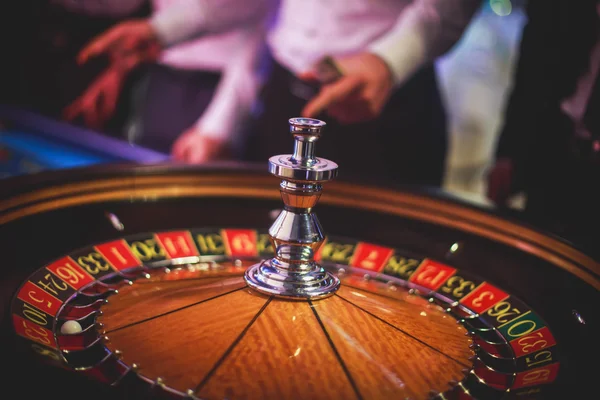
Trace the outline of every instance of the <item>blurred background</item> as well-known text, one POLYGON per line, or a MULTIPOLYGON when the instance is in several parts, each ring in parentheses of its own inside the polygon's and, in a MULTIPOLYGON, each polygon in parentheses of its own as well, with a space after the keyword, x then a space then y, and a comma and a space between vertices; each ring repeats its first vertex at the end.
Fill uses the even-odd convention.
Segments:
MULTIPOLYGON (((474 201, 488 204, 486 197, 486 173, 493 163, 498 134, 502 127, 503 118, 518 55, 522 29, 527 20, 524 8, 526 1, 491 1, 484 3, 457 44, 451 51, 436 62, 446 108, 448 112, 450 140, 444 185, 447 190, 474 201)), ((522 208, 524 199, 516 195, 511 202, 512 207, 522 208)))
MULTIPOLYGON (((27 0, 2 5, 2 59, 3 69, 0 94, 0 176, 7 177, 36 172, 41 170, 64 168, 124 160, 157 162, 173 160, 169 149, 143 146, 137 138, 139 127, 131 121, 131 113, 145 97, 140 88, 140 71, 128 75, 115 95, 104 101, 113 104, 112 112, 106 123, 99 125, 80 116, 68 116, 66 110, 106 68, 107 60, 100 58, 84 63, 76 63, 78 53, 91 39, 121 21, 150 16, 157 6, 166 7, 166 2, 121 2, 121 6, 113 6, 113 13, 94 13, 94 8, 77 1, 49 7, 45 2, 27 0)), ((483 204, 488 204, 486 197, 486 174, 491 164, 517 57, 522 28, 526 22, 525 1, 505 0, 484 0, 460 40, 445 54, 435 61, 443 101, 446 109, 449 137, 443 188, 462 197, 483 204)), ((187 50, 187 55, 196 51, 191 44, 187 50)), ((513 204, 519 208, 520 202, 517 198, 513 204)), ((181 55, 173 54, 172 59, 177 60, 181 55)), ((179 85, 189 85, 184 78, 179 85)))

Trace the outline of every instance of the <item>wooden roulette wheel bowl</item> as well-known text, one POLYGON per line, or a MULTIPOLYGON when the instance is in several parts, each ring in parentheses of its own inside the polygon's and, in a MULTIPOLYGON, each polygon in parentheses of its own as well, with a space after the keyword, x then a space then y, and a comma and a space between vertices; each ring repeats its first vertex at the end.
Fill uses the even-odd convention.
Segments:
MULTIPOLYGON (((26 397, 58 392, 63 398, 228 398, 440 398, 562 398, 587 393, 592 384, 593 369, 587 363, 598 334, 595 310, 600 285, 598 262, 569 243, 525 225, 432 192, 405 188, 389 188, 337 180, 326 183, 320 200, 320 186, 288 175, 275 164, 272 171, 280 180, 260 168, 238 165, 195 168, 167 166, 117 166, 50 173, 6 181, 7 194, 0 202, 1 237, 9 238, 2 273, 2 334, 9 374, 7 381, 26 397)), ((321 170, 315 177, 332 178, 321 170)))

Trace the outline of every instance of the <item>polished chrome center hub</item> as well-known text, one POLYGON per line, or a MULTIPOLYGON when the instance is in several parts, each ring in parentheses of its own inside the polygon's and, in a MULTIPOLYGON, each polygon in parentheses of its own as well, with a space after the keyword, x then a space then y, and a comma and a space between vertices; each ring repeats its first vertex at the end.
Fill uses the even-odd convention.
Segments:
POLYGON ((269 161, 269 172, 282 179, 280 190, 284 208, 268 231, 276 254, 274 258, 252 266, 246 271, 245 280, 249 286, 262 293, 299 300, 324 298, 333 294, 339 287, 339 280, 320 266, 314 258, 325 237, 316 215, 312 210, 318 201, 322 190, 322 183, 334 179, 337 175, 338 164, 328 160, 315 157, 315 143, 319 138, 325 125, 323 121, 305 118, 293 118, 289 120, 291 133, 294 137, 294 153, 290 155, 279 155, 271 157, 269 161))

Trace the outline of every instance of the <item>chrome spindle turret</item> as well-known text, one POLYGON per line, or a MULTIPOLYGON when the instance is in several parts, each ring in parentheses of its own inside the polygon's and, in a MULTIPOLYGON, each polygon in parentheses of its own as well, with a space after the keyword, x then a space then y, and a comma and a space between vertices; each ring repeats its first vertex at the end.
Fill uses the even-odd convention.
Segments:
POLYGON ((280 297, 302 300, 324 298, 336 292, 340 283, 337 278, 325 270, 314 260, 315 254, 324 241, 324 234, 316 215, 312 210, 318 201, 322 190, 322 183, 334 179, 337 175, 338 164, 315 156, 315 145, 326 124, 320 120, 305 118, 293 118, 289 120, 291 133, 294 137, 294 154, 273 156, 269 160, 269 172, 282 179, 280 186, 281 197, 284 203, 284 208, 270 228, 269 232, 275 253, 273 258, 254 265, 246 271, 245 278, 248 285, 259 292, 280 297))

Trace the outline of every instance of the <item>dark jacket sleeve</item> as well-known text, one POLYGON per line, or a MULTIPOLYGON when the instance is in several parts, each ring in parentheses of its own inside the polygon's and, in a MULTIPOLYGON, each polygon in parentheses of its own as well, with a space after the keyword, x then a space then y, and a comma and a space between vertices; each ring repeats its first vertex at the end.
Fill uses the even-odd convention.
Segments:
POLYGON ((536 119, 549 100, 550 96, 550 87, 547 83, 551 74, 549 62, 553 45, 547 42, 552 41, 552 14, 547 10, 549 2, 533 0, 529 2, 527 9, 528 20, 523 29, 519 52, 518 60, 514 68, 511 92, 506 102, 503 125, 499 135, 496 154, 497 158, 504 157, 517 161, 522 157, 525 144, 532 140, 535 132, 536 119))
POLYGON ((567 117, 561 112, 560 102, 575 91, 578 77, 588 68, 590 51, 597 38, 598 15, 596 10, 597 0, 529 0, 527 7, 528 20, 523 30, 518 59, 514 71, 511 91, 506 103, 503 125, 499 134, 496 157, 508 157, 519 166, 537 152, 551 148, 556 149, 561 146, 548 147, 547 142, 563 143, 564 137, 570 134, 563 124, 559 130, 553 121, 562 121, 567 117))

